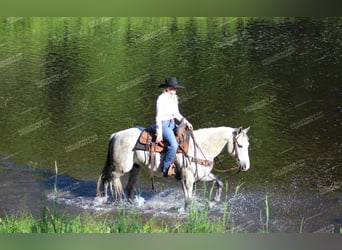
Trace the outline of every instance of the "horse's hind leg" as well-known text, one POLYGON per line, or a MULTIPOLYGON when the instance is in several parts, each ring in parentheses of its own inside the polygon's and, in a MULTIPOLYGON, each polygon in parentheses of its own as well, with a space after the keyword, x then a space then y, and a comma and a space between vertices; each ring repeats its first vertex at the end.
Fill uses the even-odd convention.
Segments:
POLYGON ((113 179, 110 179, 108 183, 110 190, 113 200, 115 200, 115 195, 114 191, 113 187, 114 189, 113 179))
POLYGON ((141 170, 141 168, 139 165, 135 164, 134 164, 132 169, 130 170, 129 175, 129 179, 127 184, 126 187, 128 198, 131 202, 133 200, 134 188, 136 184, 139 179, 140 174, 141 170))
POLYGON ((101 173, 98 179, 97 184, 96 193, 96 197, 101 198, 103 192, 104 196, 104 200, 103 198, 102 202, 107 202, 108 195, 107 191, 108 187, 108 180, 104 177, 103 173, 101 173), (102 188, 102 192, 101 190, 102 188))

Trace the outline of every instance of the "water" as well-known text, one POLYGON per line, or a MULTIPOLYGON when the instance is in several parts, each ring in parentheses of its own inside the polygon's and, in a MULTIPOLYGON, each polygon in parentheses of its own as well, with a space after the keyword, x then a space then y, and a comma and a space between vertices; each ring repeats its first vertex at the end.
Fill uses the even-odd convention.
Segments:
MULTIPOLYGON (((59 171, 58 184, 61 191, 60 203, 69 211, 107 211, 115 207, 112 203, 99 207, 94 200, 96 179, 104 164, 110 133, 137 125, 148 126, 154 122, 155 101, 160 92, 157 87, 167 75, 175 75, 187 88, 179 91, 181 111, 196 128, 218 126, 249 127, 251 170, 236 176, 219 175, 233 187, 243 181, 233 218, 245 228, 255 231, 261 226, 259 217, 267 193, 270 207, 271 231, 283 231, 298 232, 302 218, 304 231, 338 232, 342 222, 341 191, 341 100, 342 18, 72 18, 1 18, 0 23, 0 132, 0 210, 13 212, 27 209, 39 215, 40 207, 53 195, 54 161, 58 161, 59 171)), ((151 213, 150 208, 165 219, 177 215, 182 207, 182 193, 178 182, 158 180, 161 194, 151 194, 147 172, 140 180, 141 199, 139 205, 143 213, 151 213), (169 200, 175 200, 173 207, 166 206, 169 200)), ((234 162, 227 154, 221 154, 220 159, 226 167, 234 162)), ((212 216, 222 216, 222 204, 212 211, 212 216)))

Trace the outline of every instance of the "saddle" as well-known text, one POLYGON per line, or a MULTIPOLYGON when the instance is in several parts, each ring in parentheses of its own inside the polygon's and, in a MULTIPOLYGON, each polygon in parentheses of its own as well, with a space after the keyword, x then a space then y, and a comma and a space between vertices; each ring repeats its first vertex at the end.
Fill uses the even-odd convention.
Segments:
MULTIPOLYGON (((155 128, 156 127, 152 126, 151 127, 144 129, 141 133, 138 140, 135 148, 136 150, 140 150, 151 151, 151 147, 153 142, 155 145, 153 148, 154 152, 157 152, 162 153, 166 152, 167 148, 168 145, 162 144, 160 143, 156 144, 156 133, 155 128)), ((176 139, 178 143, 178 146, 177 153, 188 153, 189 143, 189 142, 191 131, 187 129, 187 125, 182 123, 176 128, 175 133, 176 139)))

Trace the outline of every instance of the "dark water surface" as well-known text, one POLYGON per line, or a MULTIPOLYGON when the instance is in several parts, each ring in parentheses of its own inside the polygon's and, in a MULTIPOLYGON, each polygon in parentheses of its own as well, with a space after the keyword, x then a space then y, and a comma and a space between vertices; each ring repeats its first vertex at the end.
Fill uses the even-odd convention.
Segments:
MULTIPOLYGON (((255 232, 263 226, 260 216, 267 194, 270 210, 270 232, 298 232, 302 223, 305 232, 339 232, 342 222, 341 122, 342 104, 342 18, 81 18, 0 18, 0 212, 32 211, 38 215, 41 207, 53 195, 54 161, 58 161, 59 171, 58 185, 60 192, 60 204, 69 211, 76 212, 85 210, 108 211, 115 208, 113 204, 99 205, 94 201, 96 179, 104 164, 109 136, 113 132, 138 125, 147 126, 154 122, 155 101, 160 92, 157 87, 167 75, 175 75, 187 88, 179 91, 181 111, 196 128, 220 126, 249 127, 251 168, 248 172, 230 177, 224 174, 218 174, 229 186, 232 193, 238 183, 244 183, 236 199, 229 193, 230 201, 236 200, 232 218, 244 229, 255 232)), ((146 172, 140 180, 141 195, 137 203, 142 212, 168 218, 182 214, 182 195, 179 183, 172 180, 158 180, 161 193, 152 194, 146 172)), ((219 158, 225 166, 230 166, 234 161, 224 152, 219 158)), ((223 204, 212 210, 212 216, 222 216, 223 204)))

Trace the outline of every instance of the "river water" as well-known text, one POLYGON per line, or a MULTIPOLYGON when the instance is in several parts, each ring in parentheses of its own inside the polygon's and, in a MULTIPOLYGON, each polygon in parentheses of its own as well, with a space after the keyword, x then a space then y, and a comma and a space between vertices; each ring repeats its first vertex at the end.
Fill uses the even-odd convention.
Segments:
MULTIPOLYGON (((53 195, 55 160, 58 164, 59 205, 70 212, 92 211, 105 212, 116 208, 114 203, 100 205, 94 200, 96 181, 105 161, 108 139, 111 133, 137 125, 148 126, 154 122, 155 101, 161 90, 157 87, 166 76, 175 75, 187 88, 178 91, 181 111, 196 128, 222 126, 249 127, 251 168, 248 172, 233 176, 218 174, 223 181, 228 183, 227 201, 234 204, 232 219, 240 229, 254 232, 263 227, 266 195, 269 204, 271 232, 299 232, 300 228, 305 232, 339 232, 342 222, 341 124, 342 102, 342 18, 75 18, 16 18, 0 18, 0 213, 15 213, 20 210, 39 214, 41 208, 53 195), (234 189, 242 183, 238 193, 234 198, 234 189)), ((147 170, 140 180, 136 205, 143 214, 157 216, 165 219, 184 216, 181 186, 177 181, 157 179, 160 192, 151 193, 147 170)), ((223 152, 219 157, 224 166, 233 165, 233 159, 223 152)), ((210 212, 213 217, 221 217, 225 206, 220 204, 210 212)), ((203 186, 198 184, 199 194, 203 186)))

